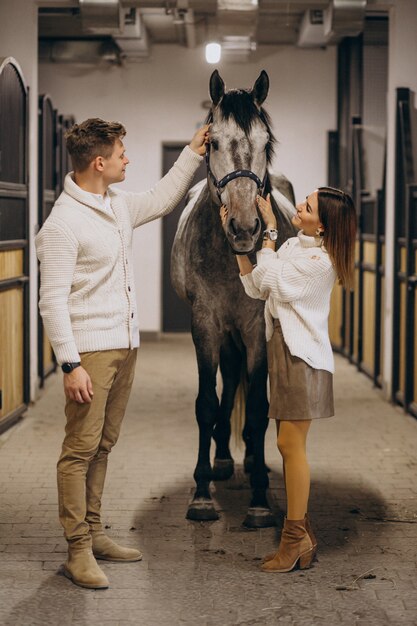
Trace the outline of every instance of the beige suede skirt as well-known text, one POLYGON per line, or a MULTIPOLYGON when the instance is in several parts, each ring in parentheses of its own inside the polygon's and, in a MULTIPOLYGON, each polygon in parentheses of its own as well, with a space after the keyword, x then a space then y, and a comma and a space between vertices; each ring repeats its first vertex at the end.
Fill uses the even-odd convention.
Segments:
POLYGON ((285 420, 307 420, 330 417, 334 415, 333 385, 333 375, 325 370, 314 369, 302 359, 291 354, 284 340, 280 322, 276 319, 274 323, 274 333, 271 340, 267 342, 268 363, 270 387, 270 404, 268 417, 272 419, 285 420))

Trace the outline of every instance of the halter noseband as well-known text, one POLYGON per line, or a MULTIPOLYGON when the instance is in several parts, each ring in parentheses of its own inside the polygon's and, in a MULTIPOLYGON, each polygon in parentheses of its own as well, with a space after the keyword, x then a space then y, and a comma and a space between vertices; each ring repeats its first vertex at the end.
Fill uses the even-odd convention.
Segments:
POLYGON ((226 175, 218 181, 214 175, 210 167, 210 145, 207 144, 205 157, 208 175, 216 188, 218 197, 221 203, 221 194, 224 187, 231 181, 240 177, 245 177, 249 178, 255 182, 257 186, 260 195, 263 195, 267 177, 267 171, 262 181, 252 170, 242 169, 236 170, 226 175))

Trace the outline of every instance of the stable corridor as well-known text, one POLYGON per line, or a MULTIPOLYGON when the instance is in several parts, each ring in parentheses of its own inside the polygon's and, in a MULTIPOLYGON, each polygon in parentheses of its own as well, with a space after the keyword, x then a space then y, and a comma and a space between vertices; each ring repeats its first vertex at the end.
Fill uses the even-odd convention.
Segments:
MULTIPOLYGON (((386 402, 370 381, 343 358, 336 357, 336 418, 314 422, 309 441, 312 477, 311 516, 319 541, 318 561, 312 569, 285 574, 267 574, 259 571, 260 558, 276 545, 277 529, 246 531, 241 525, 250 497, 248 482, 242 471, 243 449, 233 448, 237 470, 234 479, 213 486, 213 494, 222 519, 207 524, 186 521, 186 507, 192 493, 198 431, 193 413, 198 377, 190 336, 166 334, 159 341, 143 342, 139 352, 137 375, 120 441, 111 454, 104 503, 104 519, 111 537, 142 550, 145 557, 141 563, 119 564, 100 562, 112 585, 105 592, 79 589, 58 572, 67 550, 57 518, 55 471, 64 425, 61 373, 50 376, 38 402, 28 410, 23 420, 0 437, 0 625, 5 626, 75 626, 252 625, 409 625, 417 625, 417 420, 386 402)), ((281 467, 274 439, 275 429, 271 423, 267 433, 266 460, 271 469, 271 499, 281 528, 284 498, 281 467)))

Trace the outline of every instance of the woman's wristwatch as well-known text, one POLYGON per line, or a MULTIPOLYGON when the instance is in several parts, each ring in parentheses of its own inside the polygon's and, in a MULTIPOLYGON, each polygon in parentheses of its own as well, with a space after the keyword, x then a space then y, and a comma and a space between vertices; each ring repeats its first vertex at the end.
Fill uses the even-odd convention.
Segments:
POLYGON ((276 241, 278 237, 278 230, 275 228, 272 228, 264 230, 263 234, 263 238, 264 240, 268 239, 272 241, 276 241))

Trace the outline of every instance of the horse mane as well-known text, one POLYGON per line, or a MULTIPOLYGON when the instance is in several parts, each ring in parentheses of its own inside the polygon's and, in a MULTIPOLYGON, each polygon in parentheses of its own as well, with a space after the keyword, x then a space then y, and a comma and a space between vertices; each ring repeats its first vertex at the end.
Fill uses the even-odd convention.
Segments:
MULTIPOLYGON (((255 104, 252 93, 250 91, 238 89, 234 89, 225 93, 220 102, 218 108, 223 119, 227 121, 231 117, 240 128, 248 135, 256 119, 260 118, 263 123, 266 127, 269 135, 269 140, 266 147, 267 163, 270 164, 274 153, 274 146, 276 142, 272 129, 270 117, 263 107, 259 109, 255 104)), ((213 107, 206 118, 206 124, 212 123, 213 119, 213 107)))

